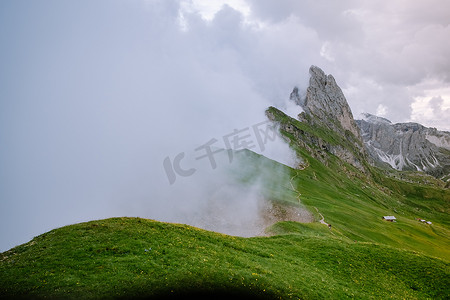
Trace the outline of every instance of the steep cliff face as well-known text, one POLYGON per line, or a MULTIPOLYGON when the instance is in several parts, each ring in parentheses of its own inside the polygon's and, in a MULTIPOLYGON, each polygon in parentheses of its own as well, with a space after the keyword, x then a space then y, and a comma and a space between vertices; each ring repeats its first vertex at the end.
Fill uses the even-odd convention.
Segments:
POLYGON ((355 122, 350 108, 342 91, 332 75, 327 75, 319 68, 313 65, 310 69, 310 81, 305 100, 302 106, 305 112, 311 116, 322 125, 325 125, 337 132, 343 133, 343 130, 348 130, 359 140, 361 140, 360 132, 355 122))
POLYGON ((294 88, 289 98, 303 108, 303 112, 298 115, 298 122, 280 122, 280 118, 273 109, 267 112, 269 119, 278 121, 282 130, 295 137, 297 144, 301 147, 308 150, 313 156, 326 163, 326 154, 332 154, 362 171, 367 171, 364 165, 368 158, 360 133, 344 95, 332 75, 327 75, 319 68, 312 65, 309 71, 311 76, 308 89, 304 98, 299 96, 298 89, 294 88), (301 128, 305 125, 312 130, 305 130, 301 128))
POLYGON ((415 170, 422 171, 437 177, 444 177, 449 175, 450 169, 450 133, 436 130, 435 128, 428 128, 416 123, 404 123, 392 124, 389 120, 365 113, 362 120, 355 121, 361 130, 363 141, 371 157, 377 162, 381 164, 387 164, 398 170, 415 170))

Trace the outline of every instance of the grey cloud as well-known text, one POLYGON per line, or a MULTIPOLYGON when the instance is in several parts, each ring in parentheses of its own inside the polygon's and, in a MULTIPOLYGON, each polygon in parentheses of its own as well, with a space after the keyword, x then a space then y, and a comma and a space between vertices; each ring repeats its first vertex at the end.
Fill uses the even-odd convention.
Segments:
MULTIPOLYGON (((448 57, 449 49, 449 13, 450 4, 444 0, 434 0, 430 2, 416 1, 402 1, 313 1, 250 1, 255 18, 265 20, 270 24, 277 24, 290 17, 296 17, 300 26, 305 27, 316 33, 319 41, 326 49, 325 58, 332 59, 321 64, 325 71, 333 74, 344 89, 349 91, 348 98, 351 107, 356 111, 367 110, 374 114, 377 107, 381 104, 388 108, 386 117, 398 121, 408 121, 411 117, 411 105, 420 93, 419 89, 423 82, 431 79, 440 81, 443 86, 448 84, 450 66, 448 57)), ((445 126, 445 119, 440 119, 439 123, 445 126)))
MULTIPOLYGON (((225 7, 211 24, 207 24, 194 15, 188 16, 191 28, 187 33, 179 29, 177 1, 125 2, 75 2, 47 2, 28 6, 12 5, 3 11, 4 16, 26 14, 26 18, 2 18, 0 41, 7 47, 1 51, 2 68, 0 77, 8 79, 0 83, 0 135, 2 142, 0 161, 1 249, 6 249, 54 227, 97 218, 128 215, 176 221, 173 207, 184 207, 192 212, 207 196, 208 176, 199 172, 186 183, 170 187, 163 169, 164 158, 174 156, 183 151, 190 151, 213 138, 219 139, 234 130, 251 126, 264 120, 264 109, 272 103, 256 87, 268 82, 250 78, 256 73, 243 70, 249 54, 254 54, 256 62, 264 61, 255 49, 257 43, 241 43, 245 40, 259 40, 258 34, 242 26, 240 13, 225 7), (179 201, 190 200, 183 206, 179 201)), ((219 171, 213 173, 216 182, 220 182, 224 175, 219 171)), ((266 72, 263 67, 256 71, 266 72)))
POLYGON ((443 97, 437 96, 439 97, 434 97, 430 100, 429 105, 430 105, 433 112, 433 116, 436 117, 438 118, 436 119, 445 119, 449 117, 450 115, 450 108, 445 108, 443 107, 444 101, 442 98, 443 97))

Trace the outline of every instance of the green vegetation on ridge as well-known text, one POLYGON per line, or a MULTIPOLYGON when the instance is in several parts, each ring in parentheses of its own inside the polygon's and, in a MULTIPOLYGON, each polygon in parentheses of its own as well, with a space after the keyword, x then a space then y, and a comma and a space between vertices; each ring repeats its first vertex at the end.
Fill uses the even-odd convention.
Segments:
MULTIPOLYGON (((379 243, 401 248, 419 251, 426 254, 450 260, 450 249, 449 245, 450 231, 448 227, 450 223, 450 190, 443 188, 436 184, 412 183, 386 176, 384 171, 366 164, 369 174, 365 174, 331 154, 327 152, 326 165, 311 156, 307 150, 298 146, 299 139, 282 130, 283 135, 288 139, 291 146, 303 160, 307 161, 308 168, 301 170, 291 169, 290 174, 295 180, 294 186, 302 195, 301 200, 313 213, 316 207, 325 217, 325 221, 333 225, 340 233, 352 240, 379 243), (386 222, 381 219, 386 215, 396 215, 397 223, 386 222), (417 217, 433 221, 432 226, 416 221, 417 217)), ((307 136, 313 136, 328 141, 342 139, 337 135, 319 126, 313 127, 307 124, 291 118, 272 106, 268 111, 275 116, 277 121, 296 126, 307 136)), ((352 145, 339 140, 339 142, 352 150, 352 145)), ((409 172, 405 176, 409 178, 414 177, 409 172)))
MULTIPOLYGON (((0 254, 0 295, 8 297, 59 298, 142 298, 172 295, 181 296, 192 293, 216 297, 218 292, 233 297, 256 296, 262 298, 292 299, 347 298, 398 298, 417 299, 422 298, 447 299, 450 294, 450 191, 438 180, 425 177, 418 173, 386 171, 365 164, 368 174, 362 174, 360 170, 325 151, 325 163, 300 146, 293 135, 283 131, 291 146, 303 160, 301 169, 293 169, 247 150, 239 152, 240 169, 232 169, 229 173, 245 187, 263 181, 261 193, 266 200, 282 205, 309 209, 318 221, 323 217, 332 229, 318 222, 308 223, 279 222, 267 228, 267 237, 244 238, 229 236, 179 224, 171 224, 136 218, 117 218, 94 221, 59 228, 39 236, 27 243, 0 254), (382 220, 384 215, 393 215, 398 219, 396 223, 382 220), (417 217, 432 221, 431 225, 419 222, 417 217)), ((317 139, 351 148, 352 144, 347 140, 319 126, 311 126, 293 119, 272 107, 272 112, 278 119, 298 127, 313 141, 317 139)))

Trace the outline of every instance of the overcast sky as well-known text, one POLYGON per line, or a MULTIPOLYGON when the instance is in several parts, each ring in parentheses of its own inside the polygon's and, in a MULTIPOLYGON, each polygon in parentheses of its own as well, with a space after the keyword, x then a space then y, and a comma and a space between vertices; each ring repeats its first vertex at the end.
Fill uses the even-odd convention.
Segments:
MULTIPOLYGON (((316 65, 334 76, 344 92, 356 118, 364 111, 398 122, 413 121, 443 130, 450 130, 450 2, 445 0, 333 1, 264 0, 206 1, 144 0, 140 1, 31 1, 0 1, 0 252, 56 227, 92 219, 116 216, 136 216, 176 221, 166 215, 175 190, 180 190, 181 180, 170 186, 163 164, 164 158, 172 159, 181 152, 191 152, 212 139, 220 141, 213 146, 222 147, 221 139, 235 129, 248 128, 264 120, 264 110, 269 104, 285 109, 287 98, 295 85, 302 91, 307 87, 309 66, 316 65)), ((284 149, 273 153, 273 158, 280 154, 287 155, 284 149)))

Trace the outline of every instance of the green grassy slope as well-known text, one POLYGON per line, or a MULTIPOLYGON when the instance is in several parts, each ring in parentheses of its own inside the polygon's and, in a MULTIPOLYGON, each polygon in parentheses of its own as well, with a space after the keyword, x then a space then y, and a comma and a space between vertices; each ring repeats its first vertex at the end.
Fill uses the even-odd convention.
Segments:
MULTIPOLYGON (((314 214, 316 222, 304 224, 289 222, 276 223, 265 230, 271 237, 241 238, 228 236, 183 225, 170 224, 135 218, 117 218, 83 223, 56 229, 37 237, 30 242, 0 254, 0 296, 11 296, 63 298, 121 298, 173 295, 198 292, 196 296, 210 297, 212 293, 227 293, 228 297, 251 296, 286 299, 293 298, 311 299, 326 298, 448 298, 450 294, 450 192, 441 181, 429 178, 417 173, 402 173, 378 169, 365 163, 363 173, 329 153, 323 152, 323 157, 313 157, 314 145, 309 145, 310 149, 300 147, 293 136, 284 132, 291 146, 303 160, 302 169, 293 169, 247 150, 236 153, 237 168, 230 169, 230 176, 243 186, 251 187, 257 184, 262 187, 261 194, 265 199, 281 205, 304 207, 314 214), (384 215, 395 215, 398 222, 392 223, 381 220, 384 215), (332 231, 318 221, 322 218, 332 226, 332 231), (417 217, 432 221, 432 225, 418 222, 417 217)), ((323 128, 309 126, 294 120, 277 111, 273 111, 278 117, 299 127, 312 140, 319 138, 330 143, 345 143, 341 138, 323 128)))
POLYGON ((429 187, 405 185, 404 183, 397 182, 399 190, 391 189, 382 190, 376 185, 354 177, 350 177, 334 172, 332 168, 320 171, 323 166, 309 157, 309 160, 313 166, 304 170, 294 170, 296 187, 302 194, 301 200, 312 212, 316 208, 324 217, 326 222, 332 224, 334 231, 352 240, 380 243, 396 247, 419 251, 426 254, 442 258, 448 261, 450 257, 449 239, 450 233, 448 226, 449 192, 446 190, 429 187), (385 222, 381 217, 387 215, 394 215, 397 219, 397 223, 385 222), (433 221, 433 225, 428 225, 416 220, 418 217, 433 221), (406 192, 406 187, 412 188, 408 195, 402 196, 406 192), (428 192, 431 198, 424 197, 428 192))
MULTIPOLYGON (((450 191, 433 185, 426 185, 401 181, 386 177, 379 171, 372 169, 376 180, 370 180, 366 177, 351 176, 342 170, 342 162, 336 158, 331 157, 328 161, 328 167, 312 157, 302 149, 297 149, 309 167, 302 170, 293 169, 275 162, 249 151, 245 153, 247 162, 244 172, 233 176, 241 176, 241 180, 247 184, 252 185, 252 177, 269 183, 264 185, 264 195, 273 202, 304 207, 315 214, 317 220, 321 219, 319 212, 324 218, 326 222, 332 225, 334 235, 346 238, 350 241, 379 243, 403 249, 409 249, 450 261, 450 232, 449 228, 450 196, 450 191), (396 223, 387 222, 381 219, 387 215, 394 215, 397 219, 396 223), (420 218, 432 221, 432 225, 425 224, 415 219, 420 218), (277 185, 270 185, 270 178, 283 178, 282 182, 272 179, 277 185), (297 196, 300 192, 300 204, 297 196)), ((358 173, 352 166, 344 165, 351 173, 358 173)))
POLYGON ((223 295, 226 290, 233 298, 248 297, 292 299, 347 298, 446 298, 449 294, 450 266, 447 262, 412 252, 370 243, 354 243, 332 235, 326 227, 316 223, 302 224, 291 222, 278 223, 270 229, 278 232, 277 236, 253 238, 239 238, 206 231, 184 225, 170 224, 135 218, 115 218, 67 226, 51 231, 35 238, 30 242, 12 249, 0 255, 0 293, 4 296, 24 296, 59 298, 124 298, 172 295, 184 297, 188 294, 217 297, 217 293, 223 295))
MULTIPOLYGON (((442 187, 443 183, 439 183, 435 180, 419 180, 424 174, 409 172, 405 173, 399 172, 387 176, 386 171, 364 164, 369 173, 365 174, 329 153, 322 154, 327 158, 325 164, 312 157, 310 152, 303 148, 299 147, 298 139, 291 134, 281 130, 291 146, 306 163, 308 167, 302 170, 290 169, 290 174, 294 188, 301 194, 301 202, 313 212, 318 211, 325 217, 325 221, 333 226, 335 233, 346 237, 351 240, 380 243, 395 247, 419 251, 425 254, 442 258, 448 261, 450 257, 450 217, 450 190, 442 187), (393 215, 398 219, 396 223, 383 221, 382 216, 393 215), (433 225, 428 225, 415 220, 419 218, 431 221, 433 225), (406 180, 395 179, 404 177, 406 180)), ((307 124, 291 118, 273 107, 268 109, 278 122, 289 124, 300 129, 307 141, 311 137, 329 141, 337 141, 352 151, 355 151, 350 144, 344 142, 336 134, 318 126, 312 127, 307 124)), ((314 145, 310 144, 310 151, 314 151, 314 145)))

